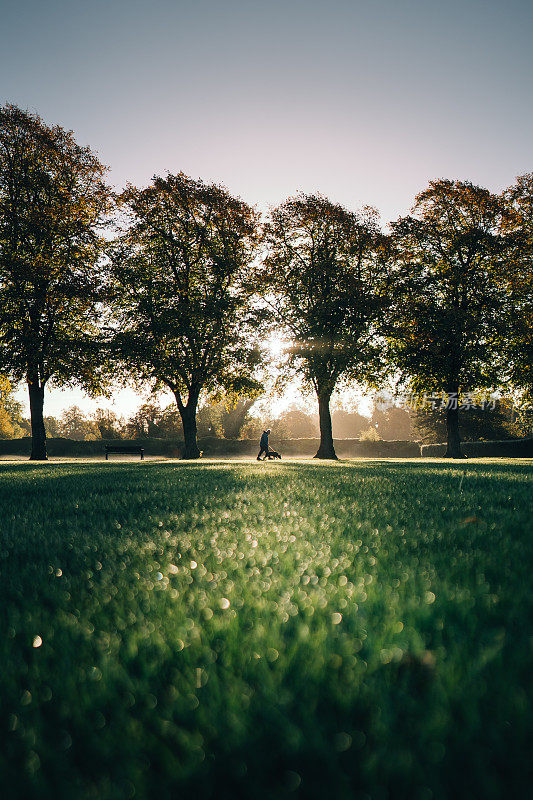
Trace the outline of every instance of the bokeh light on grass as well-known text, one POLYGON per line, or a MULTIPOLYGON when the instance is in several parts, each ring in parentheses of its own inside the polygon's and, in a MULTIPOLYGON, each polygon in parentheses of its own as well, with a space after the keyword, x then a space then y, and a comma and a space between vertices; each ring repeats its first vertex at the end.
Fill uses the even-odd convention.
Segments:
POLYGON ((525 792, 532 722, 528 704, 533 674, 529 621, 532 610, 531 472, 524 463, 471 464, 461 492, 457 491, 463 468, 432 462, 349 462, 327 465, 305 462, 259 465, 235 461, 203 464, 159 463, 0 465, 0 500, 3 509, 0 557, 2 612, 0 645, 2 665, 0 767, 9 787, 6 797, 57 797, 59 784, 71 798, 230 797, 467 797, 463 775, 468 768, 470 797, 525 792))

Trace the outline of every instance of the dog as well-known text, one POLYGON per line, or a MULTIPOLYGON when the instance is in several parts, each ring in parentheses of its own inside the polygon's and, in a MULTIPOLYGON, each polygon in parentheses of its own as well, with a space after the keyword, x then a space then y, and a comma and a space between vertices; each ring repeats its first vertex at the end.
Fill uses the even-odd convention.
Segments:
POLYGON ((269 450, 267 456, 268 460, 275 459, 281 459, 282 458, 280 453, 274 450, 270 449, 269 450))

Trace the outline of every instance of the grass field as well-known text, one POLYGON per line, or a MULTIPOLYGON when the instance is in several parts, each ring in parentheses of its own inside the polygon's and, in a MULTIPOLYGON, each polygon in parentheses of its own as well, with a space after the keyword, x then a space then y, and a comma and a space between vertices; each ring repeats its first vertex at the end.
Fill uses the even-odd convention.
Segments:
POLYGON ((417 461, 356 461, 333 464, 300 461, 265 464, 234 462, 0 464, 0 777, 2 798, 89 799, 252 798, 409 799, 529 797, 532 777, 533 592, 532 471, 527 462, 469 462, 465 465, 417 461))

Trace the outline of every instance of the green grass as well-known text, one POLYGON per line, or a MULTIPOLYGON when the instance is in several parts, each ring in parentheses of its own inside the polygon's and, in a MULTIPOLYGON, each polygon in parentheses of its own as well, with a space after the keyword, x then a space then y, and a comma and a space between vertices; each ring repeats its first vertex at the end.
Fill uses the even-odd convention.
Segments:
POLYGON ((529 705, 533 680, 533 611, 532 472, 527 463, 496 462, 461 465, 422 461, 262 464, 236 462, 174 463, 0 464, 0 777, 2 798, 106 799, 192 798, 373 798, 505 798, 529 796, 533 723, 529 705))

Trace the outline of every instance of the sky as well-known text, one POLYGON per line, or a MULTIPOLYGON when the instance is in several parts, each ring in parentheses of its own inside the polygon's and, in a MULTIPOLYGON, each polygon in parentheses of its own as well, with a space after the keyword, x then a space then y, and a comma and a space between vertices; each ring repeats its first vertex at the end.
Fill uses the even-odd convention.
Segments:
MULTIPOLYGON (((529 0, 315 0, 91 0, 0 0, 0 104, 10 102, 38 113, 46 122, 73 130, 79 143, 89 145, 110 168, 109 180, 117 189, 129 182, 145 186, 154 174, 179 171, 223 185, 263 211, 300 191, 318 191, 353 210, 371 204, 379 210, 384 224, 410 210, 416 194, 435 178, 467 179, 497 192, 514 182, 516 176, 533 170, 533 47, 533 2, 529 0)), ((56 414, 75 402, 87 410, 94 407, 80 392, 49 392, 44 413, 56 414)), ((130 412, 143 400, 137 391, 117 394, 114 407, 130 412)))

